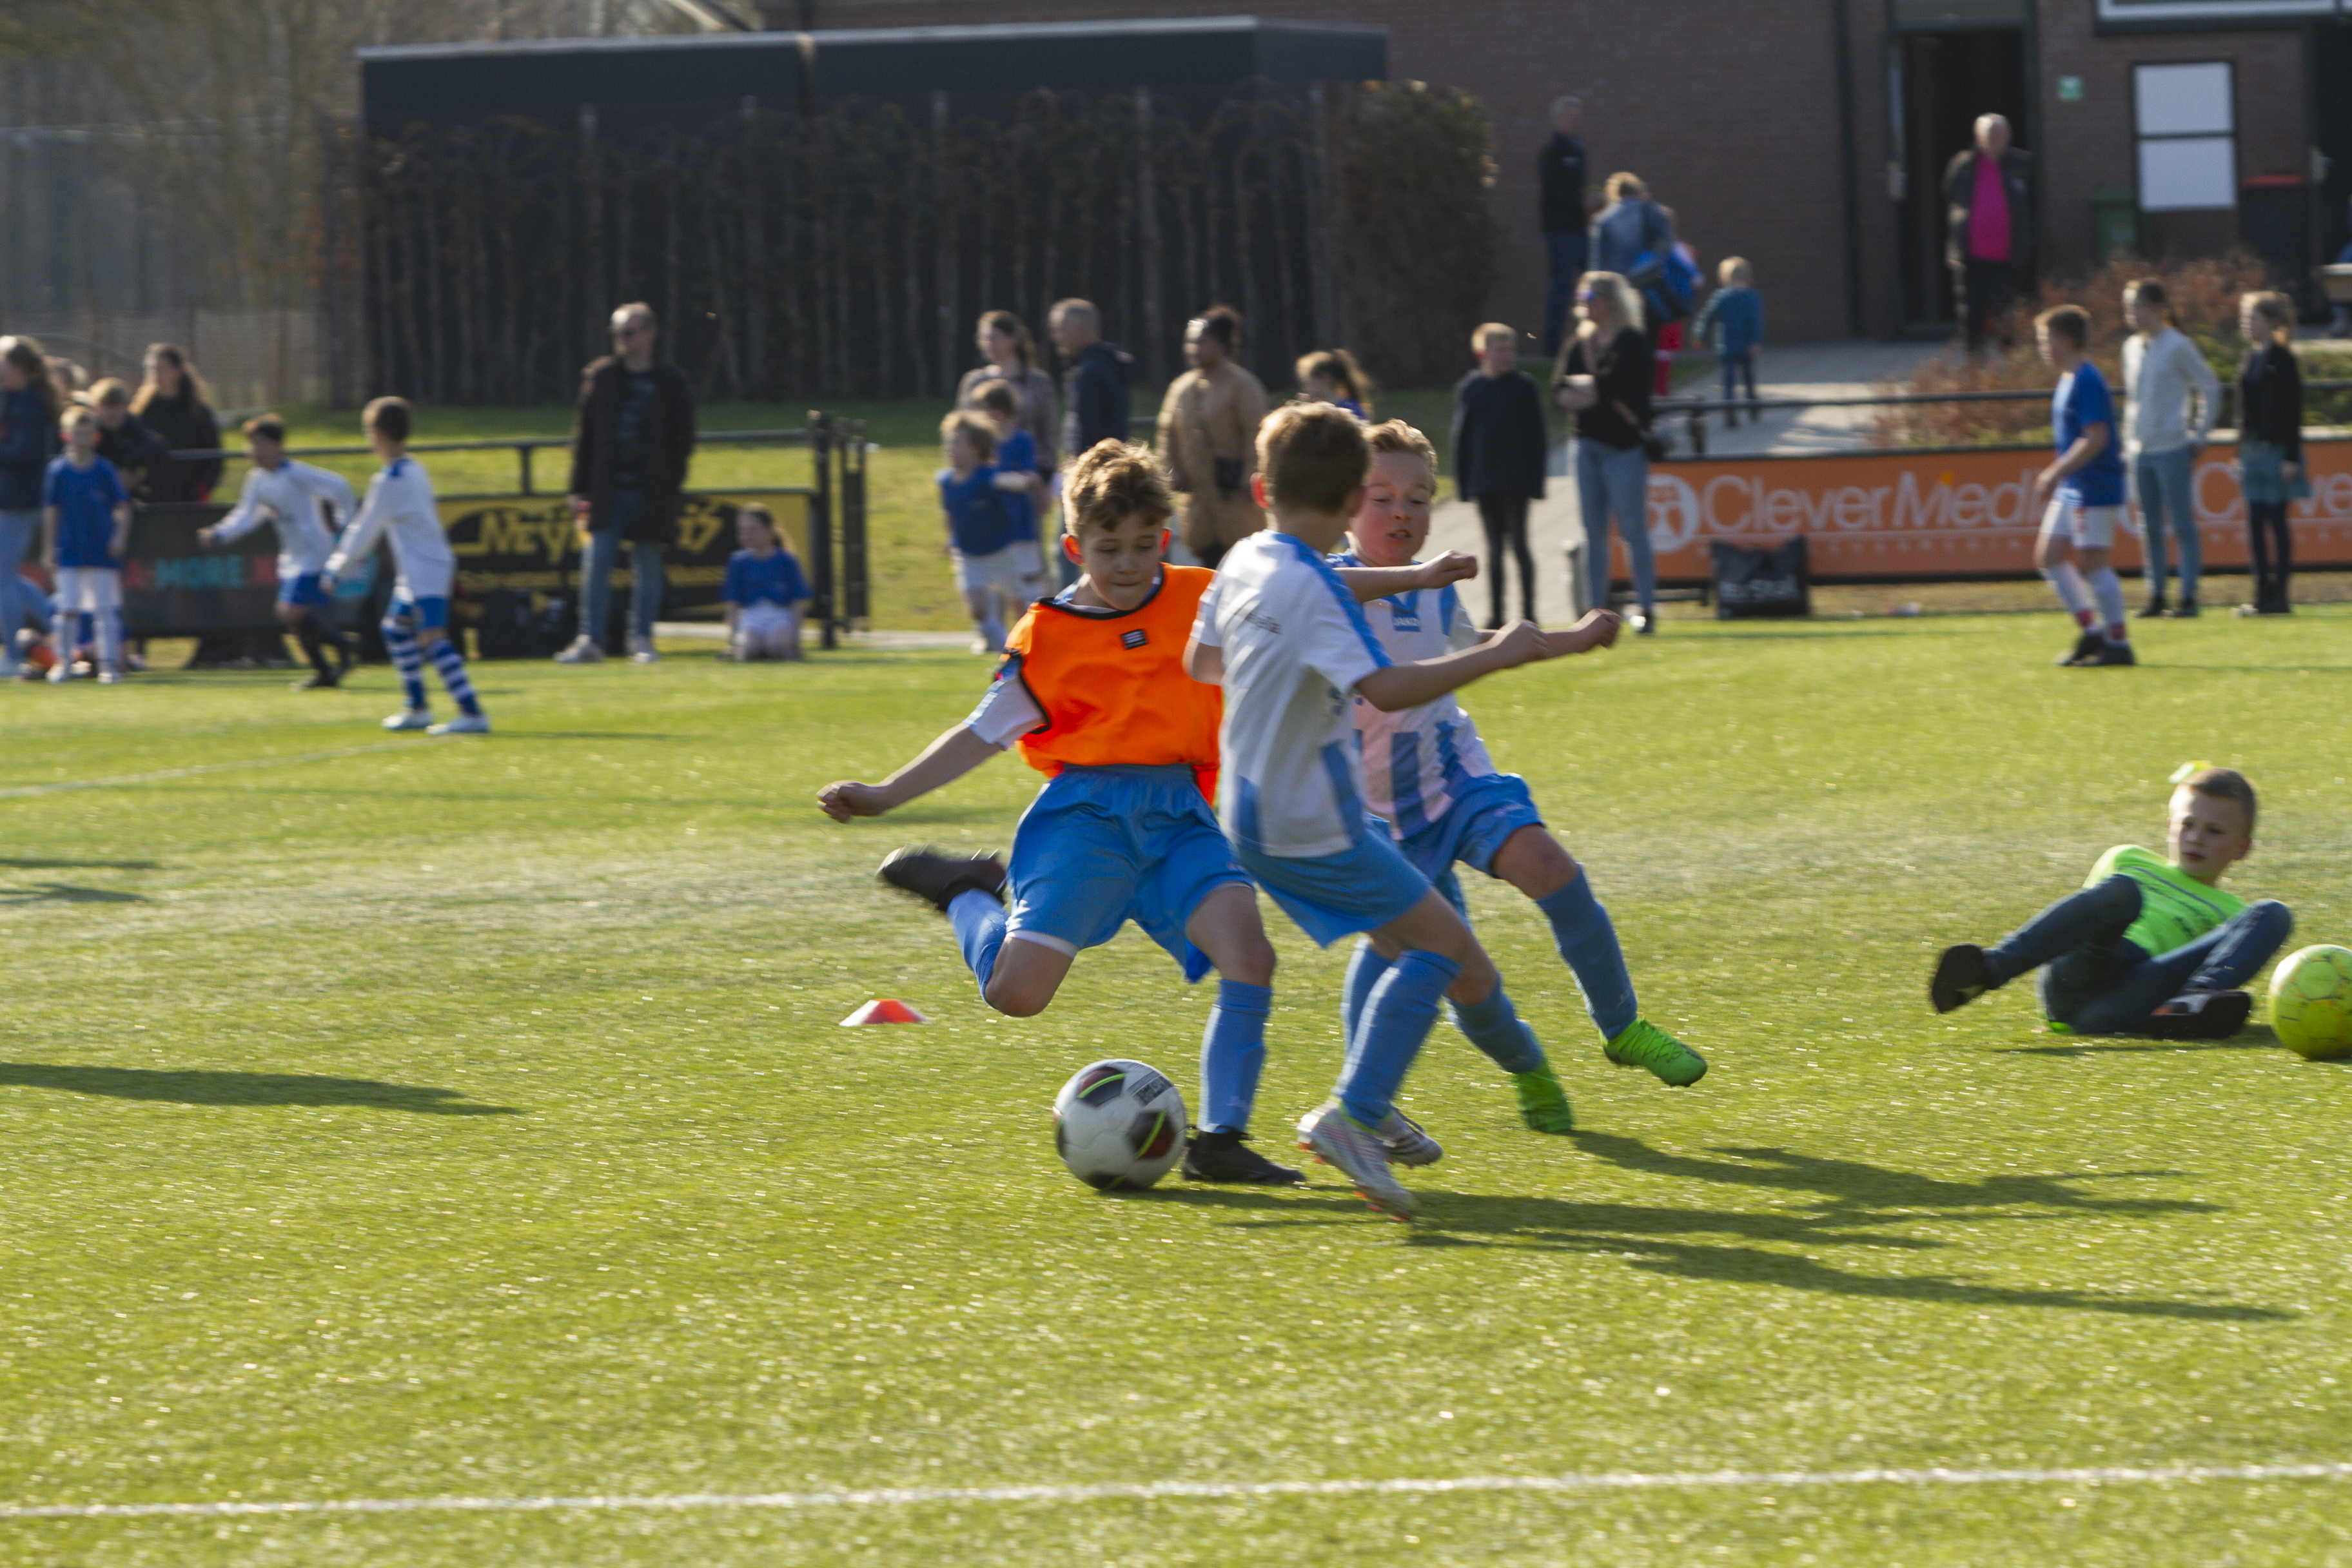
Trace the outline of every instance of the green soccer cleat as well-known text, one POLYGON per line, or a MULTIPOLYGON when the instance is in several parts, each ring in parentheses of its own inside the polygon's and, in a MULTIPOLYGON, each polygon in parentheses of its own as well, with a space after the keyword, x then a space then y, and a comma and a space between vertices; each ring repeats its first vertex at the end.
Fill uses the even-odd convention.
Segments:
POLYGON ((1572 1109, 1567 1095, 1548 1063, 1533 1070, 1512 1075, 1522 1121, 1533 1131, 1551 1134, 1567 1134, 1574 1130, 1572 1109))
POLYGON ((1644 1020, 1639 1019, 1604 1047, 1607 1058, 1620 1067, 1643 1067, 1671 1087, 1685 1087, 1696 1082, 1707 1071, 1706 1060, 1681 1041, 1644 1020))

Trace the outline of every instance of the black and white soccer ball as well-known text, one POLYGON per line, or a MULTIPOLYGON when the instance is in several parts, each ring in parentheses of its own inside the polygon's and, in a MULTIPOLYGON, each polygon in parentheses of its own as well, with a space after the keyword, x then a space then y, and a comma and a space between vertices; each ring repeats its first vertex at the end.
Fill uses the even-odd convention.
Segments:
POLYGON ((1181 1157, 1188 1114, 1180 1092, 1166 1076, 1138 1061, 1110 1058, 1081 1068, 1062 1089, 1055 1100, 1055 1146, 1066 1165, 1079 1180, 1098 1190, 1142 1190, 1154 1185, 1181 1157))

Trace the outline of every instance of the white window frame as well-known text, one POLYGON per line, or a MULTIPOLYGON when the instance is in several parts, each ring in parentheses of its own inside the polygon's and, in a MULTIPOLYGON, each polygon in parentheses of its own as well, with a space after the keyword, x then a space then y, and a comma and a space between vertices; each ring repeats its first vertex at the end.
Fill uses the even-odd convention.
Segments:
POLYGON ((2238 184, 2235 132, 2235 72, 2231 60, 2138 61, 2132 68, 2138 205, 2143 212, 2236 210, 2238 184), (2147 98, 2152 72, 2219 71, 2222 80, 2222 101, 2218 113, 2171 122, 2158 121, 2158 128, 2151 130, 2147 98))

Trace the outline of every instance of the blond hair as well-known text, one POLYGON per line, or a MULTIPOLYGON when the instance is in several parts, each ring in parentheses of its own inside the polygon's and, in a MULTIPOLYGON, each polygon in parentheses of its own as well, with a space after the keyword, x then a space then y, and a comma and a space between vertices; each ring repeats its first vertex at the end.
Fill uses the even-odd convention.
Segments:
POLYGON ((1438 463, 1433 446, 1423 433, 1402 419, 1392 419, 1370 426, 1365 434, 1373 455, 1410 455, 1425 463, 1433 479, 1438 473, 1438 463))
POLYGON ((1114 527, 1133 518, 1146 518, 1155 526, 1164 526, 1175 510, 1173 495, 1154 454, 1147 447, 1107 437, 1080 456, 1068 469, 1064 489, 1068 531, 1075 536, 1083 526, 1114 527))
POLYGON ((2052 337, 2064 337, 2078 352, 2087 348, 2091 324, 2088 313, 2080 306, 2066 304, 2048 309, 2034 319, 2037 331, 2052 337))
POLYGON ((72 432, 86 424, 96 426, 96 414, 88 406, 78 404, 69 404, 65 406, 58 419, 59 429, 64 432, 72 432))
POLYGON ((131 388, 119 378, 109 377, 100 381, 88 390, 92 406, 100 408, 115 406, 128 408, 131 396, 131 388))
POLYGON ((1474 353, 1482 353, 1491 340, 1498 336, 1509 339, 1516 342, 1517 335, 1516 329, 1507 324, 1497 321, 1488 321, 1475 328, 1471 337, 1471 344, 1474 353))
MULTIPOLYGON (((1583 275, 1577 285, 1580 293, 1589 289, 1608 298, 1612 313, 1617 317, 1621 330, 1629 326, 1637 331, 1643 330, 1644 318, 1642 299, 1622 274, 1607 271, 1591 271, 1583 275)), ((1580 337, 1591 335, 1594 325, 1587 307, 1580 303, 1576 310, 1582 321, 1578 333, 1580 337)))
POLYGON ((1604 188, 1611 200, 1644 199, 1649 195, 1646 184, 1638 175, 1629 172, 1619 172, 1609 176, 1604 188))
POLYGON ((1346 411, 1328 403, 1293 402, 1273 412, 1260 426, 1255 443, 1258 467, 1265 479, 1269 504, 1298 511, 1329 515, 1347 512, 1349 496, 1362 486, 1371 456, 1362 424, 1346 411))
POLYGON ((1752 275, 1750 265, 1744 257, 1729 256, 1720 260, 1717 269, 1718 285, 1726 287, 1734 286, 1738 278, 1743 274, 1752 275))

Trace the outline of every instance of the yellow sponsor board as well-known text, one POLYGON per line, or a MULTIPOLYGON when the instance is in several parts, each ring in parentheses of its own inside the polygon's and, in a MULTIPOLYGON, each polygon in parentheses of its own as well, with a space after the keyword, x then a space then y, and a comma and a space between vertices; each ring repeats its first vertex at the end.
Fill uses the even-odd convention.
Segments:
MULTIPOLYGON (((443 498, 438 506, 457 563, 460 590, 470 600, 500 591, 553 595, 567 591, 576 574, 587 537, 564 496, 443 498)), ((738 549, 736 513, 744 504, 766 505, 794 552, 806 556, 811 497, 804 490, 689 493, 681 498, 677 539, 665 549, 666 574, 675 609, 718 604, 728 558, 738 549)), ((624 551, 616 576, 626 583, 628 554, 624 551)))

